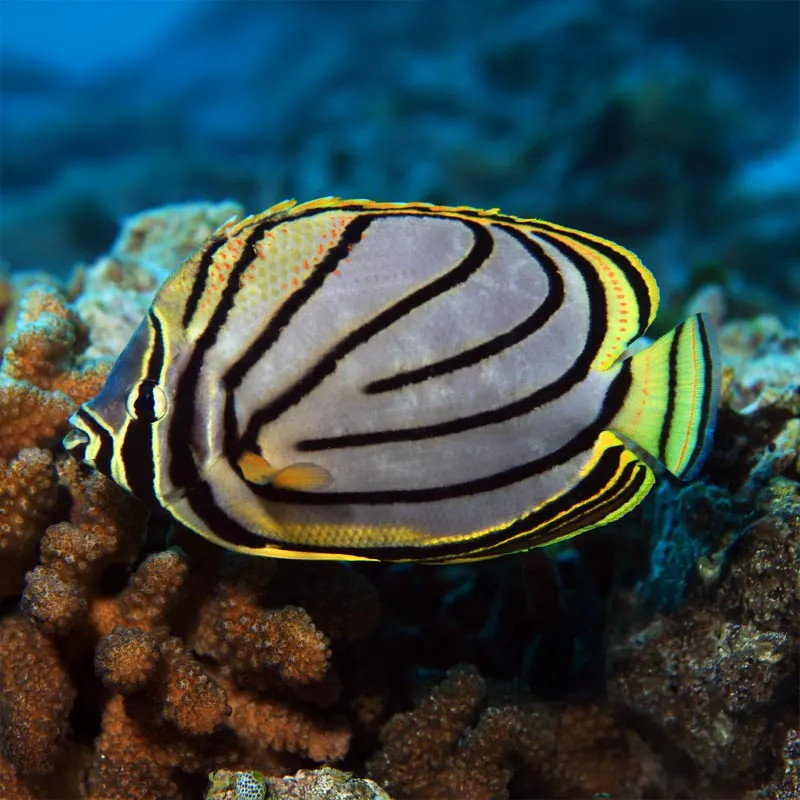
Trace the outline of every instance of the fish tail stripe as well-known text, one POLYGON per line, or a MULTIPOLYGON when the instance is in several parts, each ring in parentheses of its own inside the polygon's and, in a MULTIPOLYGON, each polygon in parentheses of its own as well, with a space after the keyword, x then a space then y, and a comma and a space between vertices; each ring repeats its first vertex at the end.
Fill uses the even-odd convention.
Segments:
POLYGON ((254 492, 271 501, 320 505, 359 504, 421 503, 456 498, 496 490, 541 474, 565 463, 581 453, 594 447, 597 438, 608 426, 629 391, 631 380, 631 373, 627 365, 623 364, 618 375, 614 379, 607 393, 603 406, 595 419, 574 436, 568 443, 544 456, 495 474, 455 484, 414 489, 370 491, 300 493, 270 485, 252 487, 254 492))
POLYGON ((686 478, 701 464, 703 456, 710 445, 719 380, 713 341, 700 315, 686 321, 624 362, 630 363, 633 376, 632 388, 611 427, 628 438, 663 464, 674 476, 686 478))
POLYGON ((710 431, 711 405, 714 397, 715 369, 707 330, 701 316, 696 316, 680 325, 680 334, 675 337, 674 358, 671 351, 670 368, 675 370, 671 375, 671 389, 674 383, 675 401, 671 409, 664 451, 664 463, 676 476, 684 478, 691 475, 701 464, 700 460, 710 442, 710 431))
POLYGON ((672 338, 669 351, 668 366, 668 378, 667 401, 658 447, 658 458, 662 463, 667 464, 667 450, 670 433, 672 428, 677 396, 677 363, 680 338, 683 328, 682 324, 675 332, 672 338))
POLYGON ((505 225, 497 225, 522 244, 537 263, 541 266, 547 281, 547 291, 544 299, 529 317, 509 330, 485 342, 455 355, 419 368, 403 371, 390 377, 370 382, 362 389, 366 395, 392 391, 436 377, 473 366, 482 361, 520 344, 544 326, 563 304, 565 296, 564 281, 557 266, 540 245, 513 227, 505 225))
POLYGON ((83 404, 77 409, 76 414, 96 436, 99 442, 96 454, 93 459, 96 467, 99 471, 106 475, 112 475, 113 443, 113 435, 100 421, 96 416, 90 413, 83 404))
POLYGON ((469 226, 474 234, 474 241, 471 250, 456 267, 421 287, 377 314, 373 318, 345 336, 309 369, 291 386, 271 402, 254 413, 249 422, 243 439, 246 444, 255 442, 261 428, 279 417, 321 384, 323 380, 335 370, 339 361, 358 347, 417 308, 461 284, 485 265, 493 250, 493 238, 486 226, 470 222, 469 226))
POLYGON ((207 245, 198 264, 193 283, 184 308, 181 324, 184 329, 188 329, 197 310, 198 306, 206 287, 210 268, 213 262, 213 258, 218 249, 228 242, 226 234, 221 234, 207 245))
POLYGON ((703 396, 700 403, 701 415, 697 429, 698 433, 693 450, 684 469, 683 477, 690 480, 702 465, 704 458, 711 446, 715 424, 715 416, 719 387, 720 375, 717 366, 718 360, 714 351, 714 343, 710 335, 703 314, 696 316, 697 333, 700 340, 700 348, 703 370, 703 396))
POLYGON ((557 400, 586 378, 606 335, 605 311, 606 301, 601 283, 590 263, 580 253, 568 253, 564 244, 547 234, 539 234, 540 237, 566 257, 571 259, 584 280, 591 308, 587 337, 582 351, 572 364, 558 379, 527 396, 504 406, 467 416, 429 425, 318 438, 298 441, 294 446, 298 451, 307 452, 346 447, 358 447, 396 442, 416 441, 455 434, 489 425, 498 424, 526 414, 547 403, 557 400))

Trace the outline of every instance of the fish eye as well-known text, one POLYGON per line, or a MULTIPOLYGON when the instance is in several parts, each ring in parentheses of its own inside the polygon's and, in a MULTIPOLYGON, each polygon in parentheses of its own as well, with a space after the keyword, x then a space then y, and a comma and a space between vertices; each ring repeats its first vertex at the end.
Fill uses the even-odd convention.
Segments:
POLYGON ((86 449, 89 443, 90 437, 83 431, 73 428, 63 437, 63 445, 67 451, 71 453, 77 460, 82 461, 85 455, 86 449))
POLYGON ((135 386, 128 396, 126 403, 126 410, 132 418, 145 423, 151 424, 164 417, 168 409, 168 401, 165 392, 154 380, 146 379, 135 386))

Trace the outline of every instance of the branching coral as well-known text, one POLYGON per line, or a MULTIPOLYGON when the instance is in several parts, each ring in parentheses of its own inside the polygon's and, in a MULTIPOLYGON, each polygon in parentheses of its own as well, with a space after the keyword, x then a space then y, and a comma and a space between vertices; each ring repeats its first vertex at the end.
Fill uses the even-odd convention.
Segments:
POLYGON ((518 792, 527 797, 589 797, 602 791, 627 796, 651 795, 659 784, 657 760, 640 739, 628 733, 608 708, 587 704, 564 708, 527 700, 514 693, 491 698, 488 707, 486 683, 472 666, 451 669, 445 681, 421 699, 413 711, 395 715, 380 732, 381 748, 368 765, 369 772, 397 798, 463 798, 467 800, 497 800, 509 797, 509 783, 514 777, 518 792))
POLYGON ((21 298, 14 332, 8 339, 3 356, 3 375, 11 380, 31 383, 43 390, 66 394, 76 405, 85 402, 100 390, 110 364, 90 362, 79 367, 76 355, 82 352, 88 344, 88 329, 60 292, 49 286, 34 283, 21 298))
POLYGON ((10 462, 0 460, 0 565, 0 596, 20 593, 24 571, 31 565, 36 546, 56 503, 57 479, 51 453, 45 450, 24 449, 10 462))
POLYGON ((774 745, 792 723, 800 620, 798 395, 788 381, 797 381, 798 343, 767 320, 723 331, 723 345, 737 353, 726 379, 715 452, 708 463, 709 481, 659 491, 650 576, 646 568, 648 509, 626 520, 625 538, 607 529, 562 546, 554 558, 542 552, 490 564, 439 569, 277 562, 228 554, 180 528, 171 528, 108 480, 79 465, 56 445, 72 409, 98 386, 103 372, 86 357, 118 350, 144 310, 166 267, 218 224, 222 206, 148 213, 131 222, 112 252, 84 274, 84 293, 73 304, 70 292, 38 283, 23 288, 8 336, 0 380, 0 582, 5 604, 0 620, 0 796, 83 799, 199 797, 207 772, 221 768, 264 773, 264 787, 296 794, 325 781, 272 778, 313 762, 339 760, 386 783, 396 798, 588 797, 604 792, 627 797, 695 796, 770 782, 781 790, 796 780, 796 744, 787 743, 784 782, 774 745), (458 667, 403 714, 415 677, 475 660, 481 668, 458 667), (613 559, 632 543, 639 561, 623 561, 626 582, 616 582, 613 559), (494 681, 513 676, 527 681, 532 694, 494 681), (370 639, 380 609, 375 580, 389 621, 370 639), (610 646, 599 634, 611 603, 610 646))
POLYGON ((239 674, 271 672, 289 684, 305 684, 320 681, 327 674, 331 652, 328 640, 314 624, 307 611, 294 605, 280 609, 264 608, 259 601, 259 594, 264 590, 272 570, 234 559, 228 559, 228 564, 216 592, 204 603, 192 645, 199 654, 209 656, 224 664, 227 669, 239 674))
POLYGON ((69 520, 52 525, 47 530, 41 545, 41 563, 29 573, 21 604, 24 612, 48 632, 64 634, 83 620, 89 606, 88 595, 104 569, 111 563, 128 564, 134 559, 140 545, 145 514, 139 503, 121 492, 114 484, 98 473, 87 474, 71 459, 59 463, 59 482, 70 494, 72 501, 69 520))
POLYGON ((75 690, 52 641, 21 616, 8 616, 0 621, 0 741, 3 753, 21 775, 46 773, 52 768, 67 731, 67 718, 73 703, 75 690))

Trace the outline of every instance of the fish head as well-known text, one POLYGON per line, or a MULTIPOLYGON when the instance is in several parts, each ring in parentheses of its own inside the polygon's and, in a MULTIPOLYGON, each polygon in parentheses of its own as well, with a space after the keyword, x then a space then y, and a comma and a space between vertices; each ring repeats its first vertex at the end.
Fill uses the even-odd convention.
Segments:
POLYGON ((108 476, 124 489, 138 495, 143 476, 147 476, 147 482, 151 487, 154 468, 151 443, 157 439, 154 428, 166 420, 171 405, 166 389, 159 382, 161 369, 153 370, 154 338, 152 319, 146 316, 112 368, 100 392, 93 398, 80 406, 69 421, 73 428, 64 437, 64 447, 75 457, 108 476))

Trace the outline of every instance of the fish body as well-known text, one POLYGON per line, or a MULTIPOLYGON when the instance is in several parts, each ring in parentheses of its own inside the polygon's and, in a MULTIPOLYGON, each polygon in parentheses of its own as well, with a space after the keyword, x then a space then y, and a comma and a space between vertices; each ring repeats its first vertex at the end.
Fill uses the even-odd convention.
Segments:
POLYGON ((167 509, 177 521, 216 543, 237 551, 276 557, 445 562, 487 558, 553 542, 616 519, 637 505, 654 483, 655 460, 679 478, 695 474, 709 446, 717 401, 718 377, 713 336, 699 314, 629 359, 622 356, 653 320, 659 299, 655 279, 631 252, 604 239, 545 222, 459 207, 325 199, 299 205, 287 202, 241 221, 228 223, 167 279, 99 394, 76 411, 66 446, 133 494, 167 509))

